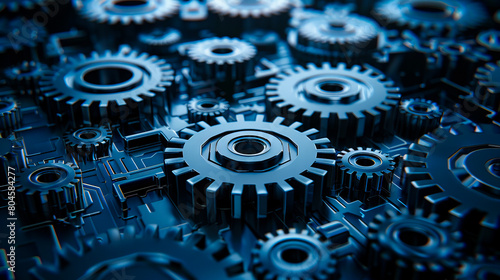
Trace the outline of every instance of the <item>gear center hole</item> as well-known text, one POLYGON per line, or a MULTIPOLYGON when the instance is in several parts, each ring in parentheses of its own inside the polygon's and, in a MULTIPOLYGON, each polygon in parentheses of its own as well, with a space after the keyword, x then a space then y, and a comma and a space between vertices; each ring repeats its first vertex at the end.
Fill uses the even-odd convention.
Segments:
POLYGON ((289 263, 293 264, 297 264, 302 263, 308 259, 309 257, 309 253, 302 249, 296 248, 288 248, 290 249, 285 249, 281 254, 283 260, 289 263))
POLYGON ((57 181, 61 178, 61 174, 59 172, 50 170, 52 171, 46 171, 42 172, 36 176, 36 178, 37 182, 44 183, 52 183, 57 181))
POLYGON ((207 109, 213 109, 216 105, 216 104, 209 102, 204 102, 200 104, 201 107, 207 109))
POLYGON ((2 110, 6 109, 9 105, 8 103, 4 102, 0 102, 0 110, 2 110))
POLYGON ((143 6, 148 4, 148 0, 115 0, 114 2, 113 0, 113 5, 121 7, 134 7, 143 6))
POLYGON ((233 53, 233 49, 232 49, 228 47, 217 47, 213 49, 212 48, 211 52, 217 55, 227 55, 233 53))
POLYGON ((497 159, 497 160, 489 164, 488 169, 489 172, 493 175, 499 178, 500 178, 500 159, 497 159))
POLYGON ((95 138, 98 134, 96 132, 92 131, 84 131, 78 134, 78 136, 79 138, 87 140, 95 138))
POLYGON ((431 108, 429 106, 422 104, 413 104, 408 108, 413 111, 419 113, 427 113, 431 111, 431 108))
POLYGON ((241 154, 246 155, 257 155, 263 152, 265 149, 267 145, 261 140, 256 138, 243 138, 245 139, 237 140, 234 144, 234 151, 241 154))
POLYGON ((83 80, 91 84, 98 85, 111 85, 120 84, 125 82, 129 80, 133 77, 133 73, 127 69, 115 67, 111 68, 105 68, 93 69, 84 74, 83 80))
POLYGON ((361 165, 359 166, 367 167, 374 166, 376 163, 376 161, 370 158, 360 158, 356 159, 356 164, 361 165))
POLYGON ((320 84, 319 87, 321 90, 327 93, 334 94, 338 93, 344 90, 344 85, 334 82, 326 82, 320 84))
POLYGON ((330 28, 334 30, 345 29, 345 23, 341 22, 330 22, 329 25, 330 28))
POLYGON ((423 233, 419 231, 412 229, 407 228, 405 229, 401 229, 398 236, 400 240, 404 243, 408 245, 413 246, 421 247, 426 245, 430 243, 430 238, 423 233))
POLYGON ((417 2, 411 3, 412 8, 417 11, 432 14, 434 15, 449 16, 447 6, 446 4, 442 3, 435 1, 437 2, 417 2))

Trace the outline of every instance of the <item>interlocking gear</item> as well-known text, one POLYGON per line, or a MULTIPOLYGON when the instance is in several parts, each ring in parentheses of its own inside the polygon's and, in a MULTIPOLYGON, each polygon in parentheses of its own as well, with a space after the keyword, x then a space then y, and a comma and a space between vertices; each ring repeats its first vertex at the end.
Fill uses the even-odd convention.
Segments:
POLYGON ((41 162, 35 165, 31 165, 22 171, 16 188, 20 213, 25 216, 26 220, 35 222, 55 220, 70 220, 76 218, 79 212, 83 211, 85 203, 85 199, 83 195, 82 172, 78 167, 71 163, 65 163, 62 161, 51 160, 47 162, 41 162))
POLYGON ((139 34, 137 39, 141 49, 149 53, 161 55, 167 54, 174 51, 171 48, 172 45, 177 44, 181 40, 182 36, 181 32, 179 30, 172 28, 162 28, 147 32, 143 32, 139 34))
POLYGON ((190 59, 190 64, 191 74, 194 79, 201 80, 205 80, 214 79, 220 82, 227 81, 244 80, 246 76, 253 73, 254 62, 253 59, 256 54, 256 49, 253 45, 241 40, 233 38, 224 37, 222 38, 210 38, 197 42, 190 47, 188 51, 188 55, 190 59))
POLYGON ((489 107, 496 111, 500 111, 500 60, 495 63, 488 63, 484 66, 478 68, 475 77, 477 81, 476 90, 475 88, 474 95, 475 97, 480 103, 489 107))
POLYGON ((333 279, 336 269, 337 262, 329 241, 321 238, 319 234, 309 233, 306 229, 300 232, 293 228, 287 233, 279 229, 275 235, 270 233, 266 234, 264 240, 259 240, 256 246, 252 251, 252 268, 257 279, 295 279, 299 280, 308 279, 333 279))
POLYGON ((408 205, 409 209, 422 208, 447 216, 458 225, 461 230, 469 235, 475 236, 473 242, 477 243, 478 250, 488 250, 492 248, 500 248, 500 243, 494 237, 500 234, 500 209, 498 205, 500 201, 500 128, 495 125, 485 125, 474 128, 465 124, 448 129, 436 129, 433 134, 425 135, 419 139, 417 143, 411 145, 408 154, 404 156, 403 186, 408 190, 408 205))
POLYGON ((54 71, 47 72, 43 77, 41 83, 41 90, 46 100, 49 114, 56 118, 62 118, 59 114, 66 112, 73 127, 77 127, 82 123, 87 125, 98 124, 106 120, 113 122, 122 122, 137 116, 143 112, 154 112, 154 103, 161 103, 167 89, 172 83, 174 76, 170 65, 158 57, 133 51, 127 46, 122 46, 117 53, 106 52, 102 54, 93 52, 89 58, 81 55, 77 58, 69 58, 68 63, 63 63, 54 71))
POLYGON ((259 218, 265 218, 269 212, 276 211, 284 219, 289 218, 295 206, 302 214, 321 205, 321 197, 333 183, 335 150, 327 146, 329 142, 326 138, 313 140, 313 136, 317 131, 313 129, 303 132, 296 129, 302 124, 298 123, 287 126, 282 124, 284 119, 280 117, 271 122, 264 122, 261 114, 255 121, 246 121, 243 115, 236 115, 236 121, 229 122, 220 116, 216 118, 218 124, 211 126, 203 122, 198 123, 199 132, 187 128, 180 132, 181 138, 171 139, 165 151, 165 168, 170 188, 170 195, 187 218, 202 220, 208 215, 208 222, 214 222, 220 218, 224 209, 231 209, 231 217, 244 220, 248 216, 259 218), (184 198, 188 201, 178 201, 184 198))
POLYGON ((237 254, 231 254, 225 243, 218 241, 209 244, 204 235, 195 233, 184 239, 181 232, 174 230, 169 231, 165 234, 161 234, 157 225, 147 225, 143 235, 136 234, 134 226, 126 226, 121 233, 116 227, 107 231, 106 238, 101 244, 97 238, 87 242, 81 241, 83 249, 78 251, 72 247, 66 246, 58 254, 58 258, 55 264, 51 265, 39 266, 31 272, 36 279, 62 280, 67 279, 114 279, 118 277, 127 277, 125 279, 192 279, 251 280, 251 274, 244 272, 242 259, 237 254))
POLYGON ((196 96, 190 100, 187 104, 188 116, 189 122, 194 123, 201 121, 205 121, 207 123, 214 126, 217 122, 215 121, 216 117, 223 116, 221 117, 228 118, 229 116, 229 102, 226 100, 220 97, 196 96))
POLYGON ((279 75, 266 86, 267 103, 270 116, 283 116, 290 121, 301 121, 308 128, 313 127, 318 129, 321 135, 329 137, 334 144, 348 142, 351 146, 357 137, 372 137, 385 129, 392 130, 395 114, 395 110, 400 98, 397 88, 393 87, 393 83, 385 80, 383 75, 375 73, 372 69, 364 69, 356 65, 348 69, 344 63, 340 63, 334 68, 328 63, 324 63, 321 68, 309 63, 307 69, 299 66, 279 75))
POLYGON ((398 116, 396 122, 396 130, 398 135, 408 139, 415 139, 435 129, 439 126, 443 112, 436 103, 426 99, 415 98, 417 99, 408 99, 402 100, 399 106, 398 116))
POLYGON ((33 61, 25 61, 17 66, 6 69, 5 72, 6 77, 11 81, 12 85, 19 93, 37 96, 40 91, 39 88, 39 82, 44 73, 50 69, 44 64, 39 62, 33 61))
POLYGON ((14 129, 19 128, 21 124, 21 114, 19 104, 12 98, 0 98, 0 130, 1 134, 5 137, 14 129))
POLYGON ((375 279, 411 279, 422 280, 427 279, 431 280, 452 279, 458 267, 458 260, 460 259, 463 246, 460 233, 452 231, 452 224, 446 221, 438 222, 437 214, 425 217, 422 210, 417 210, 414 215, 409 214, 407 210, 403 208, 402 213, 397 213, 391 210, 376 216, 369 225, 368 238, 369 256, 367 261, 375 279))
POLYGON ((78 160, 82 160, 85 162, 94 160, 108 155, 112 137, 112 132, 107 126, 95 126, 93 127, 83 127, 75 131, 65 134, 64 139, 67 151, 73 153, 78 160))
POLYGON ((356 150, 351 148, 345 151, 340 152, 337 156, 336 167, 336 183, 337 193, 345 193, 348 198, 352 201, 357 200, 367 203, 370 198, 381 195, 387 195, 390 193, 395 165, 393 158, 379 150, 374 150, 370 148, 364 148, 358 147, 356 150))

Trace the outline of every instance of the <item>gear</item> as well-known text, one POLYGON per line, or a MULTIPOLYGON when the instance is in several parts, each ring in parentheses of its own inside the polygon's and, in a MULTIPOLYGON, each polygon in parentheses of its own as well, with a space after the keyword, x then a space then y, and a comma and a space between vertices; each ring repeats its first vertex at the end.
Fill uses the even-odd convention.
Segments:
POLYGON ((330 142, 325 138, 314 140, 310 137, 318 131, 314 129, 303 132, 297 130, 301 123, 295 123, 290 126, 281 125, 283 118, 277 118, 272 122, 264 122, 261 114, 255 121, 246 121, 243 115, 236 115, 236 121, 228 122, 222 117, 215 118, 218 124, 211 126, 203 122, 198 125, 201 130, 197 132, 187 128, 180 132, 182 138, 170 140, 165 151, 165 171, 170 186, 178 186, 178 189, 170 188, 171 198, 186 209, 180 209, 187 217, 202 220, 208 214, 208 221, 213 222, 220 219, 222 209, 231 209, 232 218, 243 219, 250 217, 265 218, 269 212, 274 211, 281 215, 283 220, 291 215, 292 207, 297 207, 303 213, 320 205, 322 195, 333 182, 335 150, 326 146, 330 142), (185 196, 189 201, 178 201, 185 196))
POLYGON ((449 32, 449 35, 453 35, 458 31, 477 27, 488 17, 487 13, 482 4, 466 0, 449 0, 445 1, 433 0, 383 0, 376 4, 375 10, 380 17, 382 22, 392 23, 403 29, 407 28, 416 30, 427 33, 437 31, 439 36, 441 32, 449 32))
POLYGON ((155 54, 162 55, 168 54, 169 52, 173 52, 170 47, 180 41, 182 36, 179 30, 172 28, 168 28, 164 29, 156 29, 150 32, 139 33, 138 40, 139 44, 144 51, 155 54))
POLYGON ((73 0, 74 6, 84 18, 87 18, 91 21, 102 23, 107 23, 112 25, 119 24, 125 25, 134 24, 138 25, 160 21, 170 18, 177 14, 180 6, 179 2, 176 0, 143 0, 139 1, 121 0, 73 0))
POLYGON ((256 48, 252 45, 242 40, 225 37, 223 38, 211 38, 200 41, 191 46, 188 51, 188 55, 190 59, 190 65, 191 73, 194 79, 203 80, 215 79, 219 82, 227 81, 244 80, 247 75, 253 73, 254 64, 253 59, 256 54, 256 48))
POLYGON ((288 33, 288 44, 296 51, 298 60, 306 62, 316 61, 320 63, 324 61, 331 61, 333 62, 350 60, 377 48, 379 26, 376 22, 368 18, 361 16, 352 14, 348 15, 340 14, 329 15, 311 18, 302 22, 297 30, 293 29, 288 33))
POLYGON ((489 31, 484 31, 478 34, 476 40, 478 44, 486 48, 491 55, 496 59, 500 59, 500 30, 487 30, 489 31))
POLYGON ((67 133, 64 137, 67 151, 76 155, 77 159, 81 159, 85 162, 94 160, 108 155, 109 151, 110 143, 112 139, 112 132, 108 127, 100 126, 96 126, 92 127, 83 127, 71 133, 67 133))
POLYGON ((483 67, 478 67, 475 77, 477 81, 477 85, 474 94, 475 98, 482 104, 492 108, 496 111, 500 111, 500 60, 495 63, 488 63, 483 67))
POLYGON ((454 279, 461 280, 477 280, 492 279, 496 279, 500 278, 500 261, 493 257, 489 257, 482 255, 478 255, 475 259, 465 262, 461 267, 460 274, 454 279))
POLYGON ((364 148, 358 147, 357 150, 351 148, 346 151, 342 151, 337 155, 336 168, 336 186, 339 192, 343 191, 347 192, 347 197, 352 201, 359 200, 366 204, 369 198, 383 194, 388 195, 390 192, 395 165, 393 158, 379 150, 374 150, 370 148, 364 148))
POLYGON ((90 57, 81 55, 77 58, 70 58, 68 63, 62 63, 55 72, 47 72, 43 77, 41 83, 41 90, 47 101, 49 114, 56 118, 63 112, 67 112, 74 128, 83 123, 88 125, 101 123, 106 118, 113 122, 132 118, 144 112, 153 112, 154 103, 162 104, 161 100, 153 99, 162 99, 166 88, 170 86, 174 77, 170 65, 154 56, 149 57, 146 53, 140 54, 123 45, 116 54, 108 51, 103 54, 92 53, 90 57))
POLYGON ((39 82, 44 73, 50 69, 44 64, 39 62, 33 61, 23 61, 20 65, 6 69, 5 74, 12 83, 14 88, 21 94, 27 94, 37 96, 40 91, 39 88, 39 82))
POLYGON ((229 103, 224 99, 220 97, 213 98, 204 96, 196 96, 190 100, 187 104, 188 116, 189 122, 194 123, 201 121, 204 121, 209 124, 212 125, 216 124, 215 118, 221 116, 228 118, 229 116, 229 103))
POLYGON ((279 229, 275 235, 270 233, 266 234, 264 240, 259 240, 256 246, 252 251, 252 267, 257 279, 281 279, 285 280, 292 279, 298 280, 309 279, 332 279, 336 271, 336 266, 337 262, 331 249, 332 245, 329 241, 321 238, 319 234, 310 233, 306 230, 299 232, 293 228, 287 233, 279 229))
POLYGON ((46 29, 41 24, 37 23, 33 20, 29 20, 25 17, 10 19, 6 17, 4 18, 0 18, 0 50, 1 58, 0 65, 9 67, 20 63, 23 61, 38 60, 40 56, 44 56, 44 44, 48 34, 46 29))
POLYGON ((208 245, 204 235, 194 233, 184 240, 181 232, 173 230, 161 235, 157 225, 147 225, 144 235, 136 235, 134 226, 126 226, 121 233, 119 229, 110 229, 105 236, 107 241, 100 243, 98 238, 86 242, 81 240, 83 249, 79 251, 69 246, 64 247, 58 254, 58 260, 51 266, 38 266, 31 274, 37 279, 114 279, 118 276, 125 277, 119 279, 134 279, 138 280, 153 279, 204 279, 237 280, 252 279, 250 273, 243 272, 243 263, 240 257, 230 253, 225 243, 217 241, 208 245))
POLYGON ((31 165, 21 172, 17 187, 18 204, 20 209, 25 216, 27 220, 33 220, 37 222, 58 219, 71 219, 75 218, 77 213, 83 211, 84 207, 84 202, 82 178, 82 173, 80 169, 71 163, 67 163, 52 160, 45 163, 41 162, 36 165, 31 165))
POLYGON ((394 120, 395 108, 398 104, 400 96, 397 88, 392 87, 392 82, 384 80, 383 75, 375 73, 370 69, 362 69, 357 65, 347 69, 345 63, 340 63, 334 68, 328 63, 324 63, 321 68, 309 63, 308 68, 296 67, 292 70, 277 76, 277 80, 272 78, 266 88, 267 103, 270 115, 279 115, 284 116, 290 121, 302 121, 307 128, 314 127, 320 131, 321 135, 329 137, 335 145, 339 142, 348 141, 352 145, 355 140, 350 138, 365 136, 371 137, 384 129, 391 130, 394 120))
POLYGON ((408 205, 410 209, 423 208, 448 217, 453 221, 466 233, 473 238, 479 250, 495 248, 500 248, 500 242, 495 238, 500 232, 500 209, 498 205, 500 201, 500 128, 494 125, 486 125, 475 128, 463 125, 454 127, 449 130, 441 129, 435 130, 433 134, 426 135, 420 138, 417 143, 411 145, 408 154, 404 156, 403 186, 407 189, 408 205))
POLYGON ((10 98, 2 98, 0 101, 0 130, 1 134, 5 137, 10 134, 12 130, 20 127, 21 123, 21 114, 19 105, 14 99, 10 98))
POLYGON ((429 100, 422 99, 416 98, 418 99, 410 99, 402 100, 399 107, 398 115, 396 125, 396 130, 399 136, 410 139, 415 139, 439 127, 440 121, 443 113, 437 104, 429 100))
POLYGON ((5 8, 11 12, 17 12, 20 8, 29 9, 33 9, 37 6, 39 6, 43 4, 47 0, 0 0, 0 10, 4 10, 5 8))
POLYGON ((376 279, 427 279, 431 280, 452 279, 455 271, 458 266, 458 260, 461 256, 462 246, 460 232, 452 232, 452 225, 448 222, 437 222, 437 215, 432 215, 428 217, 423 216, 423 211, 417 210, 413 216, 404 208, 400 214, 390 210, 383 214, 377 215, 369 225, 368 236, 368 263, 376 279))

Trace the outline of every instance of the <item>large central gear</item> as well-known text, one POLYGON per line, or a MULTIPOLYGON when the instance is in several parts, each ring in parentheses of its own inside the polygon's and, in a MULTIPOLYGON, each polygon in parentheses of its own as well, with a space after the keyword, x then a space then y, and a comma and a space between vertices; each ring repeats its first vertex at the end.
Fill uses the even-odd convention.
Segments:
POLYGON ((77 58, 70 58, 68 63, 63 63, 53 72, 47 72, 43 77, 41 83, 41 91, 46 99, 49 112, 54 118, 61 118, 60 114, 66 112, 73 126, 77 127, 81 124, 98 124, 107 119, 113 122, 129 119, 145 111, 153 112, 154 98, 162 99, 167 88, 171 85, 173 78, 173 71, 169 64, 155 56, 150 56, 145 53, 140 54, 123 45, 116 54, 108 51, 103 54, 94 53, 89 57, 81 55, 77 58))
POLYGON ((391 129, 395 114, 395 109, 399 101, 398 88, 393 87, 392 82, 384 80, 383 76, 369 69, 362 69, 359 65, 347 69, 345 64, 339 63, 335 68, 326 62, 321 68, 309 63, 307 70, 299 66, 292 70, 279 75, 268 84, 266 88, 267 102, 272 116, 281 115, 291 121, 299 121, 309 128, 313 127, 318 129, 322 136, 327 136, 335 143, 340 141, 364 136, 371 137, 385 129, 391 129))
POLYGON ((439 129, 433 133, 421 137, 416 144, 412 144, 408 154, 404 158, 404 170, 403 175, 404 185, 408 190, 408 205, 410 209, 417 207, 426 209, 449 217, 455 222, 466 232, 475 236, 476 241, 481 248, 487 249, 500 246, 500 242, 494 241, 500 232, 500 210, 498 206, 500 202, 500 128, 494 125, 484 125, 475 129, 465 125, 462 125, 449 130, 439 129))
POLYGON ((278 211, 284 219, 289 216, 295 206, 302 212, 321 205, 321 198, 327 187, 332 186, 335 152, 333 148, 323 147, 330 142, 326 138, 313 140, 312 135, 316 133, 315 129, 302 132, 296 129, 302 124, 298 123, 287 126, 282 124, 283 118, 277 118, 272 122, 264 122, 262 114, 254 121, 246 121, 243 115, 238 115, 235 122, 227 122, 222 116, 216 119, 218 124, 211 126, 203 122, 198 125, 201 130, 197 132, 187 128, 180 132, 182 138, 171 139, 165 152, 165 166, 172 199, 180 206, 186 206, 188 209, 180 209, 190 218, 204 220, 203 216, 208 215, 209 223, 217 220, 221 210, 231 209, 231 217, 242 220, 248 215, 259 218, 265 218, 269 212, 278 211), (188 198, 188 201, 178 201, 183 198, 188 198))

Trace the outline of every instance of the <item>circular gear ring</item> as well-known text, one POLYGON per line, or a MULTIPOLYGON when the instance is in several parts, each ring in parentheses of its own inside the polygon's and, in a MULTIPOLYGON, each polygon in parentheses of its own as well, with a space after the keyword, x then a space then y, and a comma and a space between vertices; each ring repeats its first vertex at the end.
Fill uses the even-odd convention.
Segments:
POLYGON ((233 38, 224 37, 222 38, 211 38, 199 41, 194 44, 189 48, 188 53, 190 60, 190 65, 191 73, 194 79, 201 80, 214 79, 220 82, 225 81, 244 80, 247 75, 253 72, 253 59, 256 54, 256 49, 253 45, 241 40, 233 38))
POLYGON ((500 182, 500 128, 494 125, 486 125, 474 128, 466 125, 453 127, 449 130, 439 129, 420 138, 417 143, 411 145, 408 154, 404 156, 403 175, 403 185, 408 190, 407 199, 409 209, 420 208, 432 211, 447 217, 457 224, 459 228, 470 236, 474 236, 473 241, 479 249, 500 248, 500 242, 494 241, 500 232, 500 182))
POLYGON ((42 220, 65 219, 74 219, 76 213, 83 211, 84 207, 84 202, 82 178, 82 173, 80 169, 71 163, 67 163, 52 160, 47 162, 42 162, 35 165, 31 165, 22 171, 16 191, 18 192, 19 206, 24 215, 30 220, 34 218, 42 220))
POLYGON ((38 266, 31 274, 38 279, 114 279, 118 276, 125 277, 119 279, 198 279, 219 279, 248 280, 252 279, 250 274, 244 272, 242 260, 236 255, 230 253, 225 243, 218 241, 205 245, 208 242, 203 235, 196 233, 184 240, 181 232, 173 230, 161 235, 157 225, 147 225, 144 235, 137 235, 133 226, 124 227, 122 234, 118 228, 110 229, 105 236, 106 240, 99 244, 97 238, 88 242, 82 241, 83 250, 78 251, 69 246, 64 247, 58 254, 58 259, 53 266, 38 266))
POLYGON ((203 96, 196 96, 190 100, 187 104, 188 116, 189 122, 194 123, 201 121, 204 121, 209 124, 212 125, 216 124, 215 118, 221 116, 227 118, 229 117, 229 102, 224 99, 220 97, 215 97, 215 98, 203 96))
POLYGON ((68 64, 61 64, 55 72, 47 72, 43 77, 41 83, 41 92, 47 100, 47 106, 50 114, 55 118, 60 118, 60 112, 68 112, 70 120, 75 128, 83 123, 88 125, 101 123, 107 119, 111 121, 122 121, 140 114, 144 111, 153 111, 154 98, 161 98, 167 87, 171 86, 173 79, 173 71, 170 65, 163 60, 145 53, 140 54, 123 45, 116 54, 108 51, 103 54, 94 53, 89 57, 81 55, 77 58, 70 58, 68 64))
POLYGON ((302 124, 298 123, 287 126, 282 124, 283 118, 277 118, 272 122, 264 122, 262 114, 254 121, 246 121, 243 115, 236 115, 236 121, 229 122, 221 116, 216 118, 218 124, 211 126, 203 122, 198 123, 199 131, 185 129, 180 132, 181 138, 174 138, 169 142, 165 151, 165 169, 170 186, 188 186, 170 190, 170 196, 178 205, 188 218, 202 219, 207 215, 209 223, 219 220, 224 209, 231 209, 231 217, 238 219, 245 219, 248 213, 251 217, 266 218, 269 211, 277 211, 283 220, 288 219, 294 206, 304 213, 320 204, 321 198, 327 187, 333 184, 335 150, 328 147, 329 141, 325 138, 313 140, 313 135, 317 132, 314 128, 303 132, 296 129, 302 124), (189 201, 178 201, 184 197, 189 201))
POLYGON ((493 257, 489 257, 482 255, 477 255, 474 259, 464 262, 461 267, 460 274, 454 279, 461 280, 473 280, 494 279, 500 277, 500 262, 497 258, 493 257))
POLYGON ((20 127, 21 123, 21 116, 19 104, 15 100, 11 98, 2 98, 0 101, 0 131, 5 138, 12 130, 20 127))
POLYGON ((477 85, 474 94, 475 98, 482 104, 492 108, 496 111, 500 111, 500 60, 495 63, 488 63, 484 66, 478 68, 475 77, 477 81, 477 85))
POLYGON ((102 126, 96 126, 92 127, 83 127, 75 131, 65 134, 64 139, 66 145, 66 149, 77 156, 77 159, 81 159, 85 161, 91 161, 101 157, 107 156, 109 153, 109 149, 112 138, 112 132, 108 127, 102 126))
POLYGON ((376 216, 373 221, 369 224, 368 237, 369 256, 368 260, 371 269, 377 279, 413 279, 418 280, 431 279, 435 280, 444 279, 453 279, 454 273, 458 266, 458 260, 461 256, 460 252, 463 247, 460 233, 451 231, 452 224, 448 222, 437 222, 437 215, 432 215, 428 217, 423 217, 423 211, 417 210, 414 216, 404 209, 402 213, 397 213, 391 210, 376 216))
POLYGON ((336 167, 336 186, 340 192, 345 190, 350 201, 359 200, 366 204, 371 197, 383 194, 387 196, 390 192, 395 165, 393 158, 379 150, 374 150, 370 148, 364 148, 358 147, 356 150, 351 148, 345 151, 340 152, 337 156, 336 167))
POLYGON ((418 99, 410 99, 402 100, 400 104, 396 124, 396 132, 401 136, 410 139, 415 139, 435 129, 439 126, 443 113, 437 104, 429 100, 422 99, 416 98, 418 99))
MULTIPOLYGON (((398 104, 400 97, 397 93, 400 89, 392 87, 393 83, 389 81, 384 81, 384 76, 376 73, 370 69, 364 69, 356 65, 348 69, 344 63, 340 63, 334 68, 328 63, 324 63, 321 68, 309 63, 307 70, 299 66, 272 79, 266 87, 267 104, 271 116, 278 115, 285 116, 288 121, 300 121, 308 128, 313 127, 318 129, 322 136, 328 136, 336 145, 339 141, 363 136, 371 137, 384 129, 392 130, 395 112, 395 108, 398 104)), ((351 143, 356 139, 349 139, 351 143)))
POLYGON ((298 232, 293 227, 287 234, 282 230, 278 230, 276 236, 270 233, 266 234, 264 240, 259 240, 256 246, 252 251, 252 267, 257 279, 317 279, 330 279, 336 273, 336 261, 329 241, 321 239, 319 234, 312 234, 305 230, 298 232))

